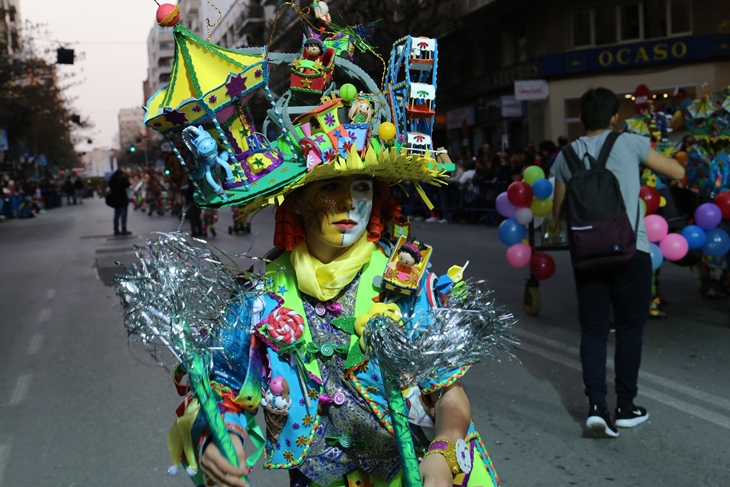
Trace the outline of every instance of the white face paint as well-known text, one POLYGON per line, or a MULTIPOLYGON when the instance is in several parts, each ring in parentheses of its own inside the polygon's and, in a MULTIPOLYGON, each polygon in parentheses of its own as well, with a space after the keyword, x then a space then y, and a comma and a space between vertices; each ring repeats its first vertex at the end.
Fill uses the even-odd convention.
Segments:
POLYGON ((354 244, 362 235, 366 231, 373 207, 374 188, 372 179, 353 180, 350 185, 350 195, 352 202, 352 208, 348 214, 348 218, 356 224, 344 233, 342 242, 345 247, 354 244))

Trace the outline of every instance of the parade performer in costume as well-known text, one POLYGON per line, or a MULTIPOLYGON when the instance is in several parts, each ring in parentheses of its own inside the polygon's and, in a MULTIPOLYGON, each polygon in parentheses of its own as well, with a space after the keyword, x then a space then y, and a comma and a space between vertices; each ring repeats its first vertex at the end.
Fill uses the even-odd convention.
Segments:
MULTIPOLYGON (((463 281, 463 269, 456 264, 440 277, 427 270, 424 257, 414 288, 385 291, 384 276, 399 236, 385 230, 402 212, 389 187, 408 179, 425 198, 420 182, 440 186, 453 166, 437 161, 429 150, 409 151, 383 111, 377 120, 354 124, 339 123, 348 114, 344 97, 332 96, 290 120, 268 90, 268 64, 266 50, 238 52, 207 43, 178 25, 173 33, 183 55, 175 59, 176 81, 148 101, 145 123, 196 153, 187 132, 206 130, 227 153, 235 181, 219 187, 205 178, 194 181, 196 202, 203 208, 237 207, 246 215, 269 205, 276 205, 274 245, 277 250, 266 257, 266 267, 255 272, 228 272, 212 253, 189 242, 183 234, 167 234, 146 246, 150 257, 118 280, 128 332, 169 350, 182 365, 175 368, 174 381, 184 399, 168 438, 175 473, 184 466, 196 485, 248 486, 249 469, 264 455, 264 469, 288 469, 291 487, 499 486, 496 472, 471 419, 470 403, 459 381, 471 365, 494 350, 505 351, 513 318, 499 309, 487 291, 463 281), (277 141, 253 152, 251 134, 256 132, 247 104, 256 88, 263 88, 273 104, 269 114, 284 130, 277 141), (254 416, 260 408, 266 423, 266 434, 261 433, 254 416), (216 300, 211 289, 224 290, 232 299, 216 300), (229 72, 234 62, 241 73, 229 72), (243 446, 254 445, 246 456, 243 446)), ((191 158, 172 147, 182 164, 191 158)), ((387 102, 382 94, 374 94, 384 107, 387 102)), ((394 46, 393 55, 406 62, 394 46)))

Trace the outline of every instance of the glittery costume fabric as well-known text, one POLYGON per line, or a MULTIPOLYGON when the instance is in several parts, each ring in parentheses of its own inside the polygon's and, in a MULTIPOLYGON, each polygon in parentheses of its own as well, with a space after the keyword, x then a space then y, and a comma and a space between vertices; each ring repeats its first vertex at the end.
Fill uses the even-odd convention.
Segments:
MULTIPOLYGON (((312 481, 320 485, 329 485, 354 469, 359 468, 376 476, 390 480, 396 475, 400 468, 400 460, 395 439, 379 421, 351 383, 344 376, 344 357, 335 353, 330 357, 320 356, 318 360, 322 375, 324 393, 332 397, 339 392, 346 396, 345 404, 327 406, 308 454, 298 469, 312 481), (353 440, 353 446, 347 449, 328 445, 326 439, 330 437, 339 437, 347 433, 353 440)), ((338 316, 328 311, 323 317, 316 314, 315 307, 320 301, 303 294, 305 310, 314 342, 320 346, 328 342, 334 345, 350 344, 350 335, 332 326, 330 322, 338 316)), ((341 317, 354 315, 355 301, 359 280, 359 275, 332 302, 339 302, 342 307, 341 317)))

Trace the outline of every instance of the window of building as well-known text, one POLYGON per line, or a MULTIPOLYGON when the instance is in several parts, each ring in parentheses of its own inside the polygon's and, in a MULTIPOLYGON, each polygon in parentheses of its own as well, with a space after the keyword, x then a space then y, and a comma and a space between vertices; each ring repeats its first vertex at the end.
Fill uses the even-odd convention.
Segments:
POLYGON ((162 83, 166 83, 170 81, 170 73, 161 73, 159 76, 159 81, 162 83))
POLYGON ((168 67, 172 65, 172 57, 160 57, 158 61, 158 67, 168 67))
POLYGON ((596 6, 592 8, 571 12, 569 17, 572 48, 580 48, 609 45, 624 42, 631 42, 690 34, 692 30, 691 25, 691 0, 644 0, 640 2, 631 2, 596 6))
POLYGON ((522 26, 503 33, 502 37, 503 49, 503 66, 509 66, 516 63, 527 61, 528 57, 527 52, 527 43, 526 28, 522 26))
POLYGON ((167 50, 171 50, 175 47, 173 41, 161 41, 159 44, 159 49, 162 51, 167 50))

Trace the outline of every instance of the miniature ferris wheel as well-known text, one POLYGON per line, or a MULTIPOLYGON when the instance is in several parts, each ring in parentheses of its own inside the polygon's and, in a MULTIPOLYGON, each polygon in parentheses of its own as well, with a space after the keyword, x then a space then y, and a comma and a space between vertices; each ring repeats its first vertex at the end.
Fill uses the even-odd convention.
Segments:
POLYGON ((436 77, 438 58, 437 40, 432 38, 407 36, 395 42, 392 50, 386 80, 386 86, 392 111, 393 122, 396 126, 398 136, 409 152, 425 153, 427 151, 433 152, 432 134, 435 117, 436 77))

